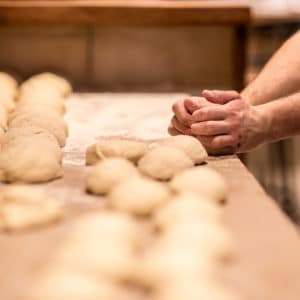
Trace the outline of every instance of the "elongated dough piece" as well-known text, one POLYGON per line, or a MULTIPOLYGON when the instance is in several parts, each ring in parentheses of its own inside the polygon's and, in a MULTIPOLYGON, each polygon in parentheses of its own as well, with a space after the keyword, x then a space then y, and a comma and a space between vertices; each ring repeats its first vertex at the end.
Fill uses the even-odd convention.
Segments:
POLYGON ((115 138, 110 139, 104 139, 100 140, 96 143, 88 147, 86 153, 86 164, 90 165, 94 164, 100 160, 110 157, 119 157, 127 159, 135 163, 147 152, 148 146, 146 143, 132 140, 121 139, 115 138))
POLYGON ((159 180, 167 180, 173 177, 177 173, 188 168, 190 168, 194 165, 192 160, 187 156, 185 152, 179 149, 172 147, 165 146, 161 146, 150 150, 139 160, 138 167, 143 174, 159 180))
POLYGON ((37 182, 44 182, 58 178, 62 176, 62 153, 58 144, 52 140, 41 135, 25 135, 21 137, 13 139, 10 141, 1 145, 0 160, 0 180, 6 182, 12 182, 16 181, 32 183, 37 182))
POLYGON ((138 171, 134 164, 129 161, 122 158, 108 158, 101 161, 90 169, 87 176, 86 181, 86 190, 94 194, 106 194, 110 192, 113 187, 132 176, 137 175, 138 171))
POLYGON ((208 167, 202 166, 187 170, 177 174, 170 183, 170 187, 176 192, 186 192, 195 193, 206 198, 221 204, 225 200, 228 193, 228 188, 226 183, 223 177, 216 171, 208 167))
POLYGON ((174 147, 183 150, 192 160, 195 164, 199 164, 203 163, 208 156, 208 155, 205 149, 199 140, 198 140, 194 137, 186 135, 176 135, 178 136, 173 136, 159 142, 160 145, 165 146, 174 147))
POLYGON ((0 222, 3 230, 16 231, 41 226, 58 221, 62 216, 62 209, 58 202, 48 196, 40 189, 29 186, 21 185, 15 185, 9 186, 3 188, 0 193, 0 222))

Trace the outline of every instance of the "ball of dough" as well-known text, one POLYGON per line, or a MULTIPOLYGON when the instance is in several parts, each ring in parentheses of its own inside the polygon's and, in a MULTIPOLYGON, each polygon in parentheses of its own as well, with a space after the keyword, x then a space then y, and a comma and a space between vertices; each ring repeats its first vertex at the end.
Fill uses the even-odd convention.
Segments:
POLYGON ((77 300, 115 300, 117 296, 118 288, 107 280, 78 272, 67 270, 58 269, 47 272, 37 279, 34 285, 28 288, 29 291, 25 295, 25 300, 64 300, 68 299, 77 300))
POLYGON ((177 173, 185 169, 193 167, 193 161, 181 150, 171 147, 166 146, 162 146, 148 151, 140 160, 138 164, 138 167, 141 172, 146 175, 160 180, 166 180, 171 178, 177 173))
POLYGON ((7 117, 7 113, 5 107, 0 105, 0 128, 5 132, 7 129, 7 124, 8 122, 7 117))
POLYGON ((17 181, 31 183, 38 182, 44 182, 58 178, 62 176, 62 153, 58 144, 47 138, 37 135, 33 136, 29 135, 28 136, 24 135, 24 136, 14 139, 9 142, 2 144, 0 155, 0 181, 11 182, 17 181))
POLYGON ((186 135, 178 135, 166 139, 159 142, 160 145, 174 147, 183 150, 192 160, 195 164, 199 164, 203 163, 208 156, 206 151, 201 142, 194 137, 186 135))
POLYGON ((100 140, 95 144, 91 145, 86 152, 86 164, 89 165, 95 164, 95 163, 104 158, 113 157, 121 157, 129 160, 135 163, 145 154, 148 148, 146 143, 132 140, 114 138, 112 139, 104 139, 100 140))
POLYGON ((113 208, 127 212, 136 215, 149 215, 153 213, 156 209, 170 198, 170 193, 167 187, 162 183, 158 182, 139 176, 134 177, 122 182, 111 190, 108 197, 109 203, 113 208))
POLYGON ((41 114, 32 112, 20 115, 19 115, 9 122, 9 127, 11 128, 34 127, 38 127, 47 130, 56 137, 59 144, 62 148, 65 145, 68 132, 67 126, 63 119, 54 114, 48 113, 45 110, 45 114, 41 114))
POLYGON ((120 183, 124 180, 129 178, 135 175, 139 172, 138 171, 134 164, 129 161, 122 158, 108 158, 101 161, 90 169, 87 176, 86 181, 86 190, 94 194, 107 194, 115 186, 120 183))
POLYGON ((15 101, 13 99, 9 98, 8 97, 4 95, 4 92, 0 90, 0 104, 4 109, 7 112, 5 113, 9 113, 11 112, 15 109, 16 105, 15 101))
POLYGON ((213 222, 218 222, 222 220, 223 212, 220 207, 200 196, 189 194, 183 194, 173 198, 169 201, 156 212, 153 221, 156 227, 161 229, 166 230, 176 224, 182 224, 192 222, 195 220, 201 220, 205 219, 210 220, 213 222))
MULTIPOLYGON (((9 99, 14 100, 17 94, 18 83, 17 82, 12 76, 6 73, 2 72, 0 72, 0 93, 3 97, 9 99)), ((2 100, 1 96, 0 97, 1 101, 2 100)))
POLYGON ((72 88, 69 82, 64 78, 60 76, 50 73, 45 72, 31 77, 23 83, 20 87, 20 92, 23 93, 29 91, 43 91, 44 89, 48 89, 50 88, 55 89, 59 92, 61 96, 66 97, 67 97, 71 94, 72 90, 72 88))
POLYGON ((171 189, 177 192, 190 192, 206 198, 220 203, 225 200, 228 192, 227 184, 221 175, 216 171, 208 167, 197 167, 192 169, 186 170, 178 174, 171 180, 170 185, 171 189))
POLYGON ((7 230, 12 231, 25 229, 33 227, 40 226, 58 221, 62 216, 62 209, 58 202, 46 195, 43 190, 29 186, 17 185, 13 186, 9 186, 2 189, 0 193, 0 217, 3 230, 7 230))

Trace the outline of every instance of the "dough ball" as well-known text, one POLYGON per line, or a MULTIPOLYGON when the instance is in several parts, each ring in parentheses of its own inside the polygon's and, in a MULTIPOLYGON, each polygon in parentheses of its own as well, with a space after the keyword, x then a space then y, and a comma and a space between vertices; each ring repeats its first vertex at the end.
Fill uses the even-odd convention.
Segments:
POLYGON ((95 144, 91 145, 86 152, 86 164, 89 165, 95 164, 95 163, 104 158, 113 157, 121 157, 129 160, 135 163, 145 154, 148 148, 146 143, 137 141, 122 139, 115 138, 111 139, 104 139, 100 140, 95 144))
POLYGON ((138 225, 130 218, 122 214, 114 213, 104 213, 100 214, 93 214, 85 217, 78 221, 65 242, 58 256, 58 260, 60 264, 73 270, 77 270, 83 273, 88 273, 97 276, 105 276, 114 281, 122 281, 131 278, 132 271, 136 263, 135 256, 135 250, 136 242, 139 238, 138 229, 138 225))
POLYGON ((175 225, 179 224, 192 222, 195 220, 210 220, 213 222, 217 222, 221 221, 223 213, 219 206, 216 206, 215 204, 200 196, 189 194, 183 194, 173 198, 169 201, 156 212, 153 221, 156 227, 165 230, 175 225))
POLYGON ((64 98, 58 95, 58 93, 52 90, 48 91, 49 90, 43 90, 41 91, 29 91, 25 93, 19 95, 17 108, 19 109, 25 107, 31 107, 42 106, 47 109, 56 111, 58 114, 62 115, 64 114, 66 110, 64 98))
POLYGON ((4 107, 3 105, 2 107, 0 102, 0 128, 5 132, 7 129, 7 113, 5 108, 4 107))
POLYGON ((108 158, 101 161, 97 164, 91 168, 87 176, 86 183, 86 189, 90 192, 94 194, 107 194, 114 186, 118 184, 124 180, 129 178, 137 174, 138 172, 135 166, 129 161, 122 158, 116 158, 108 158))
POLYGON ((0 137, 0 146, 8 143, 12 141, 13 140, 18 139, 24 137, 32 138, 37 137, 42 137, 47 139, 51 141, 55 144, 59 145, 57 139, 49 131, 42 128, 29 126, 28 127, 16 128, 10 128, 4 135, 0 137))
POLYGON ((65 145, 68 132, 67 126, 63 119, 54 114, 48 113, 41 114, 32 112, 25 114, 16 116, 13 120, 10 121, 9 126, 11 128, 34 127, 38 127, 47 130, 56 137, 59 144, 62 148, 65 145))
POLYGON ((25 295, 25 300, 75 300, 116 300, 118 289, 112 284, 109 281, 77 272, 73 272, 69 270, 62 270, 60 269, 56 271, 54 270, 48 273, 43 274, 35 283, 32 287, 28 287, 29 291, 27 297, 25 295))
POLYGON ((228 192, 227 184, 221 175, 216 171, 208 167, 197 167, 192 169, 186 170, 178 174, 174 177, 170 183, 170 187, 176 192, 189 192, 194 193, 198 195, 219 203, 225 200, 228 192))
POLYGON ((192 160, 195 164, 199 164, 203 163, 208 156, 206 151, 201 142, 194 137, 186 135, 179 135, 171 137, 159 142, 160 145, 174 147, 183 150, 192 160))
POLYGON ((11 182, 17 181, 31 183, 49 181, 58 178, 62 176, 62 168, 61 164, 62 160, 62 153, 57 143, 41 135, 30 136, 32 135, 25 135, 21 137, 13 139, 6 143, 2 144, 0 155, 0 181, 11 182))
POLYGON ((40 226, 58 221, 62 216, 62 208, 55 200, 47 196, 42 190, 28 186, 18 185, 13 186, 9 186, 2 189, 0 193, 0 221, 2 224, 2 229, 12 231, 20 230, 40 226))
POLYGON ((171 178, 177 173, 185 169, 193 167, 193 161, 181 150, 171 147, 166 146, 162 146, 148 151, 141 159, 138 164, 138 167, 141 172, 146 175, 160 180, 166 180, 171 178))
POLYGON ((35 75, 30 78, 23 83, 20 87, 20 92, 23 93, 29 91, 44 91, 42 90, 51 88, 57 90, 60 94, 60 95, 64 97, 68 97, 71 93, 72 92, 72 88, 69 82, 64 78, 60 76, 56 75, 52 73, 45 73, 47 72, 36 75, 35 75))
POLYGON ((0 90, 0 106, 2 106, 6 113, 10 113, 11 112, 15 109, 16 105, 15 101, 13 99, 9 98, 4 95, 3 96, 3 91, 0 90))
POLYGON ((16 80, 10 75, 6 73, 2 72, 0 72, 0 103, 2 99, 1 95, 4 98, 14 100, 16 96, 17 92, 18 84, 16 80))
POLYGON ((137 215, 149 215, 153 213, 156 209, 170 198, 170 193, 167 187, 162 183, 158 182, 139 176, 134 177, 122 182, 118 185, 113 188, 110 193, 108 197, 109 203, 113 208, 127 212, 137 215))

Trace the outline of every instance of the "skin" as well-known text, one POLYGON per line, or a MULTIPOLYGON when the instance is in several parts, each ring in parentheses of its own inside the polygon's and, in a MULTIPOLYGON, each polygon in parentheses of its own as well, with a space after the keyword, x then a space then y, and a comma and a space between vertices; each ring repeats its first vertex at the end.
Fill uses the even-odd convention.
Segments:
POLYGON ((196 136, 203 144, 209 153, 213 155, 247 152, 262 144, 276 141, 300 134, 300 91, 300 54, 300 31, 286 42, 282 47, 272 58, 253 82, 240 93, 236 91, 203 90, 202 97, 193 97, 181 100, 175 103, 172 108, 174 113, 169 129, 170 135, 185 134, 196 136))

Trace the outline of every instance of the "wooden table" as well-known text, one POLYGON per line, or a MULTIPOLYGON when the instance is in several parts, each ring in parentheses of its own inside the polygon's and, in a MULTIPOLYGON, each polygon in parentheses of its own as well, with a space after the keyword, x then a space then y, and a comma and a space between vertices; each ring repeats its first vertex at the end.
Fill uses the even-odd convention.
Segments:
MULTIPOLYGON (((84 150, 97 137, 118 136, 141 139, 152 140, 159 139, 167 136, 166 128, 170 117, 170 104, 183 95, 125 94, 96 94, 94 95, 75 95, 68 102, 68 112, 66 116, 70 129, 70 136, 65 150, 64 161, 65 177, 59 180, 43 185, 49 193, 66 203, 67 210, 66 219, 63 223, 39 229, 12 235, 0 234, 0 298, 4 300, 17 300, 16 294, 22 294, 25 288, 31 284, 36 273, 51 257, 69 231, 73 221, 78 215, 94 209, 100 209, 103 205, 103 199, 85 194, 84 189, 84 178, 86 170, 84 163, 84 150)), ((245 294, 245 299, 254 300, 299 300, 300 292, 300 241, 296 229, 268 195, 263 190, 254 178, 242 164, 236 156, 210 158, 207 164, 224 175, 230 187, 230 194, 225 210, 226 223, 232 232, 237 242, 239 257, 238 261, 227 271, 226 276, 229 283, 245 294)))

